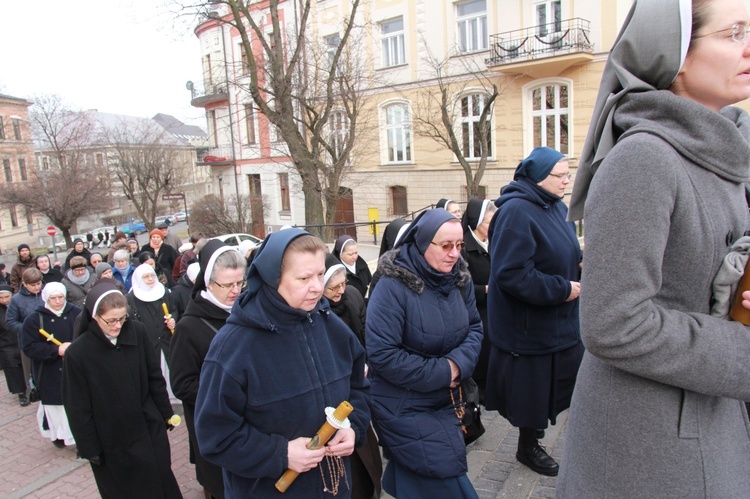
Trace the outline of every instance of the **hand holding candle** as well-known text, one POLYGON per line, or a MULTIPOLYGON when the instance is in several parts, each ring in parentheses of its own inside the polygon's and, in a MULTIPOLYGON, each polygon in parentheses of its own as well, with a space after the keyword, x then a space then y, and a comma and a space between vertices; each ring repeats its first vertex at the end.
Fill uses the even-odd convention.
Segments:
MULTIPOLYGON (((171 314, 170 314, 166 303, 162 303, 162 307, 165 315, 164 314, 165 321, 167 321, 168 322, 172 318, 171 314)), ((171 326, 170 331, 173 335, 174 333, 174 328, 172 327, 171 326)))
POLYGON ((48 341, 58 346, 60 346, 62 343, 58 340, 51 334, 45 331, 44 329, 40 328, 39 331, 47 340, 48 341))

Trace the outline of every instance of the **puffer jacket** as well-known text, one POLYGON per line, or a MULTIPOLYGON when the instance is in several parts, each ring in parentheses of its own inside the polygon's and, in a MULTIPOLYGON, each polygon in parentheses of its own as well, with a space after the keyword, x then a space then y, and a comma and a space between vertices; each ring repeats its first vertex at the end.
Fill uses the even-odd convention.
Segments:
MULTIPOLYGON (((478 358, 483 334, 481 320, 477 311, 471 278, 463 259, 459 260, 455 279, 450 286, 434 286, 431 281, 418 276, 413 268, 405 268, 397 248, 384 254, 379 261, 379 271, 382 276, 368 306, 366 330, 366 340, 373 404, 373 421, 381 444, 396 463, 420 475, 435 478, 458 477, 467 471, 466 452, 462 431, 451 400, 451 373, 448 358, 456 363, 463 379, 470 377, 478 358)), ((454 390, 454 397, 458 400, 458 391, 454 390)))

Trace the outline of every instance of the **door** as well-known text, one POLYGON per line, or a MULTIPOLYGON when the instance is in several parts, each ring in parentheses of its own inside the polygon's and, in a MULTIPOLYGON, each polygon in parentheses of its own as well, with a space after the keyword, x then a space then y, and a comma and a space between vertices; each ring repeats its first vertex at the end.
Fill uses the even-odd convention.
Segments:
POLYGON ((336 208, 334 223, 339 224, 353 224, 348 226, 338 226, 334 228, 334 239, 346 234, 356 238, 356 226, 354 226, 354 214, 353 193, 351 189, 343 187, 341 187, 339 192, 340 196, 336 208))

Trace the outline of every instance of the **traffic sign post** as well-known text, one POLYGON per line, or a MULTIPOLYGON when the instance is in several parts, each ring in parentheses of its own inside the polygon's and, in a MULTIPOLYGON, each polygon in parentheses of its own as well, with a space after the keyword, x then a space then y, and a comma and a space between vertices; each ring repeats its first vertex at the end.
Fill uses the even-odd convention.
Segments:
POLYGON ((48 226, 46 230, 48 235, 51 236, 53 252, 54 256, 53 261, 57 261, 56 240, 55 242, 56 228, 53 226, 48 226))
POLYGON ((184 193, 173 193, 169 194, 165 194, 161 196, 164 201, 177 200, 182 200, 184 205, 186 226, 188 226, 188 234, 190 231, 189 224, 189 220, 187 208, 186 198, 184 193))

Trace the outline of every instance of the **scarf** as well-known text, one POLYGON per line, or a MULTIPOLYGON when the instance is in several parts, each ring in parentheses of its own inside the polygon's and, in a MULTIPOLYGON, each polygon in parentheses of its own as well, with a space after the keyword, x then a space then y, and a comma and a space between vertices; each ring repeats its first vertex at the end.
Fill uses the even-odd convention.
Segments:
POLYGON ((66 274, 67 279, 74 284, 79 285, 77 286, 82 286, 88 282, 91 276, 91 275, 87 267, 84 274, 80 278, 73 273, 73 269, 69 269, 66 274))

